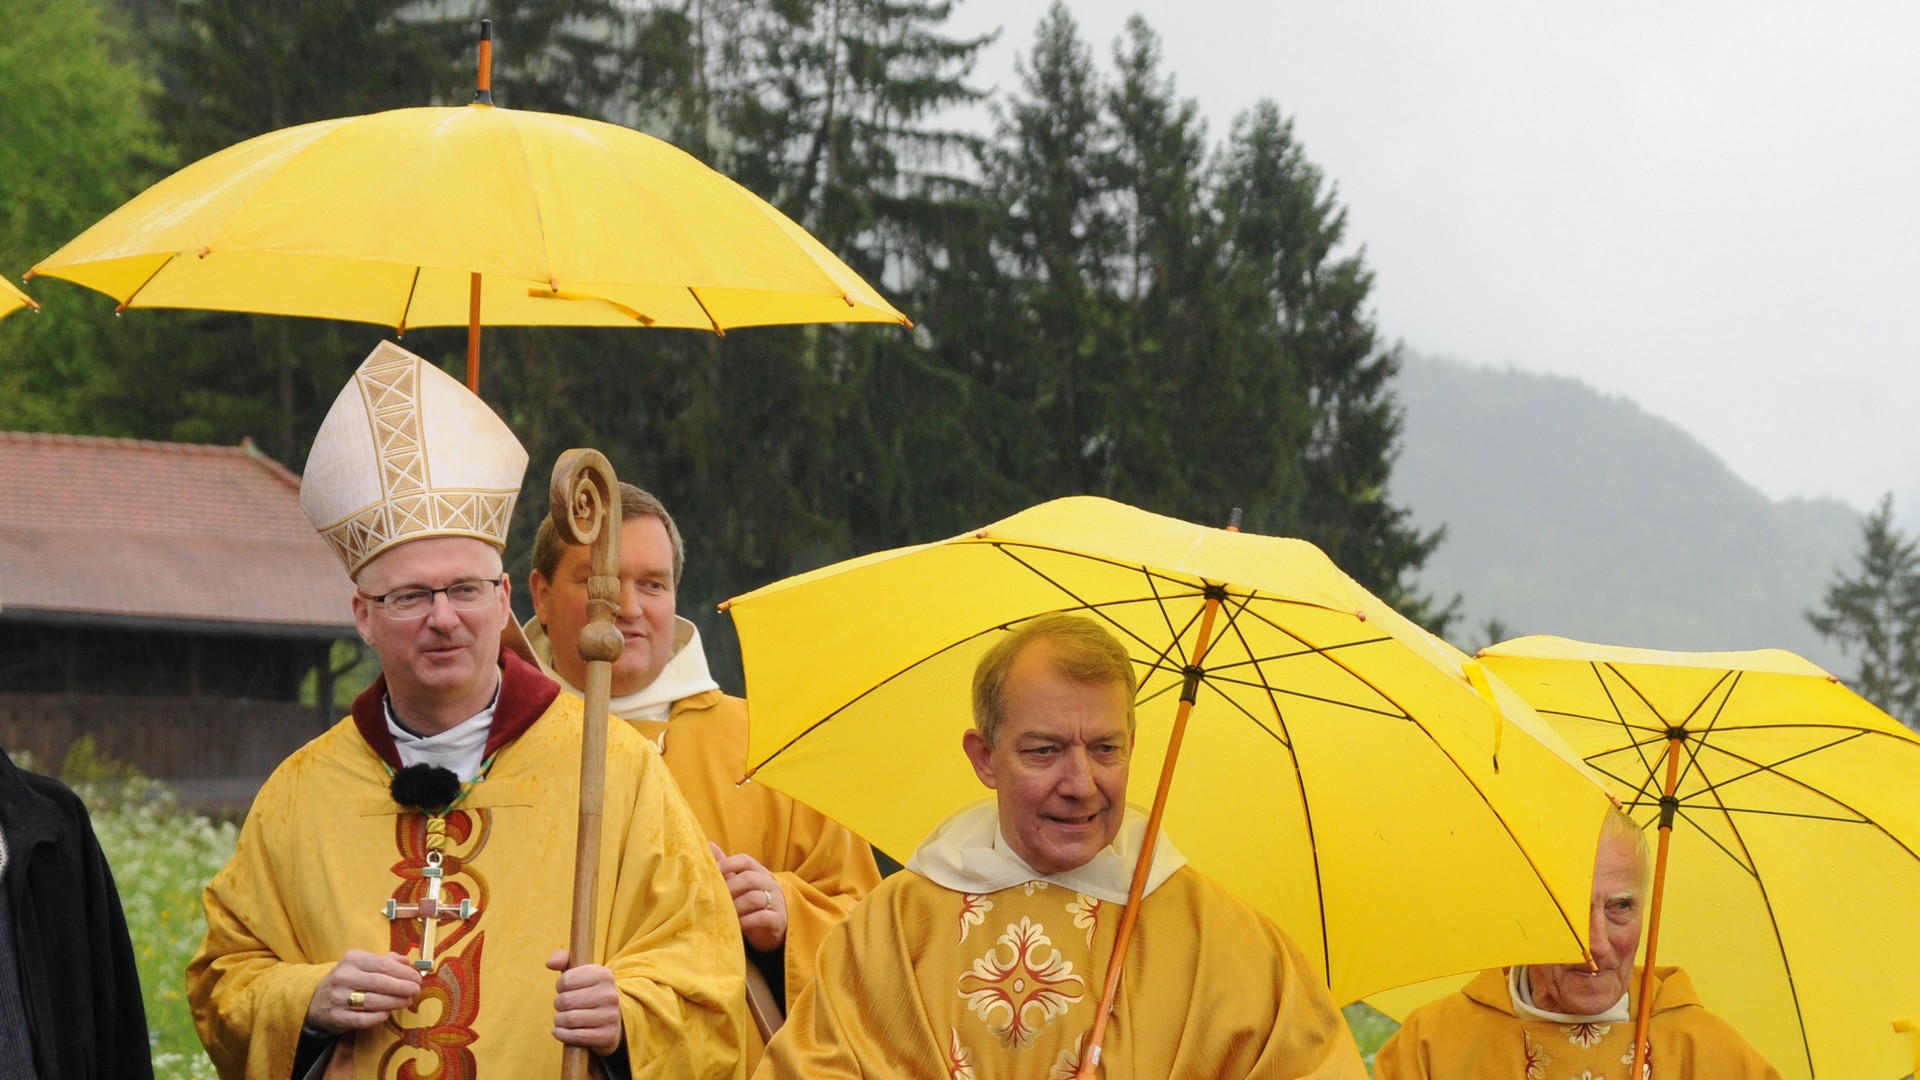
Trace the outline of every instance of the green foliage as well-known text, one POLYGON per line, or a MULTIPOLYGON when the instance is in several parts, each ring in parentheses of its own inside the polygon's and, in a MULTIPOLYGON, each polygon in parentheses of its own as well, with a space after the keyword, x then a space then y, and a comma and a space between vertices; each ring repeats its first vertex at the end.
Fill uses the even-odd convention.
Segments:
POLYGON ((1850 683, 1863 697, 1912 727, 1920 723, 1920 541, 1902 533, 1893 522, 1892 498, 1889 493, 1861 523, 1861 545, 1857 555, 1857 571, 1852 577, 1838 569, 1825 594, 1821 608, 1805 615, 1816 631, 1850 655, 1858 655, 1860 667, 1850 683))
POLYGON ((232 822, 218 823, 180 808, 165 786, 142 776, 130 766, 100 757, 86 738, 69 750, 62 777, 88 804, 92 824, 111 869, 126 918, 140 978, 157 1080, 214 1080, 215 1073, 200 1044, 184 994, 183 972, 207 930, 199 898, 208 881, 232 857, 239 830, 232 822))
POLYGON ((1344 1007, 1343 1015, 1366 1065, 1371 1069, 1375 1055, 1381 1046, 1400 1027, 1395 1021, 1361 1001, 1344 1007))
MULTIPOLYGON (((150 80, 133 59, 138 50, 105 0, 0 0, 0 99, 6 120, 0 124, 0 176, 6 184, 6 199, 0 202, 0 273, 16 276, 139 190, 168 157, 157 128, 141 105, 150 80)), ((110 305, 101 306, 99 297, 58 281, 28 286, 44 309, 38 317, 22 311, 0 324, 0 428, 122 434, 99 424, 94 403, 112 389, 115 346, 111 333, 110 305)))

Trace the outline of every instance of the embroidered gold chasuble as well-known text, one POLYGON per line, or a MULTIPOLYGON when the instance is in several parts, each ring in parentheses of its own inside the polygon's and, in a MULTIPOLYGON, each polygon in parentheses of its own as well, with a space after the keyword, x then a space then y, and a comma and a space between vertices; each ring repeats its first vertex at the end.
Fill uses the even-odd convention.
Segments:
MULTIPOLYGON (((1632 1010, 1622 1022, 1565 1022, 1516 1016, 1506 974, 1498 968, 1481 973, 1461 991, 1416 1009, 1375 1056, 1374 1080, 1626 1080, 1631 1070, 1633 1031, 1632 1010)), ((1779 1080, 1778 1073, 1727 1023, 1704 1008, 1685 973, 1677 968, 1656 966, 1651 1029, 1650 1076, 1656 1080, 1779 1080)), ((1633 985, 1637 994, 1638 970, 1633 985)))
MULTIPOLYGON (((1051 1080, 1071 1077, 1079 1064, 1111 956, 1123 905, 1037 875, 991 892, 958 892, 909 869, 892 876, 826 939, 816 977, 769 1048, 754 1078, 902 1078, 1051 1080)), ((1190 867, 1159 868, 1163 878, 1145 899, 1102 1055, 1101 1075, 1111 1080, 1179 1077, 1364 1079, 1366 1075, 1343 1020, 1291 941, 1273 924, 1190 867)))
MULTIPOLYGON (((321 978, 349 948, 418 954, 421 921, 386 919, 385 902, 416 903, 425 893, 427 815, 394 804, 378 743, 386 732, 363 714, 382 709, 378 682, 347 718, 278 767, 252 805, 234 857, 204 892, 209 934, 187 972, 187 989, 202 1039, 223 1078, 288 1076, 307 1007, 321 978)), ((508 657, 494 727, 525 730, 498 749, 491 769, 447 815, 442 905, 472 900, 476 914, 440 924, 438 959, 415 1006, 356 1036, 354 1063, 362 1080, 506 1080, 558 1074, 562 1047, 551 1035, 556 975, 544 961, 568 942, 583 705, 517 658, 508 657)), ((614 970, 633 1077, 741 1077, 745 1026, 741 943, 730 899, 689 811, 653 748, 623 724, 614 723, 609 739, 595 961, 614 970)))

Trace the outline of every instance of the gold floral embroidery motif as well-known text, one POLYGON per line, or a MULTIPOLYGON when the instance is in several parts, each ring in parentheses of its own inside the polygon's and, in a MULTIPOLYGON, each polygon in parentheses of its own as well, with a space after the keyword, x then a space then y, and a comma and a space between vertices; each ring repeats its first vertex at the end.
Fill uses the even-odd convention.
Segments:
POLYGON ((974 960, 971 971, 961 975, 959 991, 973 1011, 1008 1047, 1027 1047, 1038 1030, 1084 998, 1085 981, 1051 944, 1043 926, 1023 916, 1018 924, 1011 924, 986 955, 974 960), (1037 1021, 1028 1018, 1037 1012, 1037 1021))
POLYGON ((947 1056, 948 1075, 946 1080, 975 1080, 975 1073, 971 1050, 961 1044, 958 1030, 950 1027, 950 1040, 947 1056))
POLYGON ((1073 926, 1084 930, 1086 943, 1091 947, 1098 922, 1098 913, 1102 903, 1098 898, 1076 893, 1076 899, 1067 905, 1067 911, 1073 915, 1073 926))
POLYGON ((1583 1048, 1590 1048, 1600 1042, 1611 1029, 1611 1025, 1595 1023, 1577 1023, 1561 1025, 1561 1029, 1568 1037, 1570 1042, 1583 1048))
POLYGON ((1044 890, 1049 887, 1049 883, 1044 881, 1034 880, 1029 880, 1023 884, 1025 895, 1032 896, 1037 890, 1044 890))
POLYGON ((1046 1080, 1075 1080, 1080 1066, 1079 1041, 1075 1046, 1061 1051, 1049 1071, 1046 1080))
POLYGON ((1533 1041, 1528 1033, 1523 1029, 1523 1047, 1525 1070, 1524 1074, 1525 1080, 1545 1080, 1547 1067, 1551 1064, 1552 1059, 1543 1046, 1533 1041))
MULTIPOLYGON (((1653 1050, 1649 1039, 1645 1057, 1642 1064, 1641 1080, 1648 1080, 1652 1075, 1653 1050)), ((1631 1043, 1626 1051, 1620 1058, 1622 1065, 1626 1067, 1626 1071, 1630 1076, 1633 1056, 1633 1049, 1631 1043)))
POLYGON ((986 914, 994 908, 993 901, 980 894, 963 894, 962 904, 959 916, 959 941, 964 943, 972 926, 983 924, 986 914))

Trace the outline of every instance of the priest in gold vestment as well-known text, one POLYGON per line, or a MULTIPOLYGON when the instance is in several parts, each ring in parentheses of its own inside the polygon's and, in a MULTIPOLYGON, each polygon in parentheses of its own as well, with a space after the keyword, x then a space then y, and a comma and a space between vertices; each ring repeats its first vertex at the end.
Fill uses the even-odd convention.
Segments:
MULTIPOLYGON (((1640 970, 1633 965, 1640 939, 1650 865, 1643 832, 1617 809, 1608 815, 1597 851, 1591 905, 1590 946, 1594 964, 1536 965, 1484 971, 1458 992, 1415 1010, 1375 1056, 1374 1080, 1623 1080, 1631 1072, 1640 970)), ((1694 1080, 1780 1080, 1777 1072, 1731 1025, 1705 1008, 1683 970, 1656 966, 1646 1063, 1652 1077, 1694 1080)))
MULTIPOLYGON (((674 520, 656 496, 623 482, 620 590, 614 623, 624 636, 623 652, 613 669, 611 711, 655 743, 706 836, 713 843, 733 899, 742 934, 770 984, 789 1008, 813 976, 813 959, 825 934, 880 882, 870 847, 854 833, 784 794, 758 784, 740 782, 747 754, 747 702, 723 693, 710 674, 696 627, 675 615, 676 592, 684 564, 684 545, 674 520)), ((549 521, 541 523, 528 583, 537 615, 524 625, 528 643, 546 671, 579 696, 586 665, 575 649, 554 649, 553 639, 574 640, 587 619, 588 548, 563 544, 549 521)), ((758 1031, 749 1025, 749 1069, 760 1055, 758 1031)))
MULTIPOLYGON (((884 882, 822 945, 817 974, 770 1045, 755 1078, 969 1080, 1071 1078, 1080 1066, 1144 832, 1144 818, 1124 805, 1132 731, 1133 676, 1126 651, 1091 619, 1049 615, 1019 627, 982 658, 974 680, 975 729, 965 733, 963 750, 994 798, 964 809, 937 828, 901 872, 884 882)), ((1366 1074, 1341 1015, 1294 945, 1278 927, 1190 867, 1163 835, 1157 849, 1098 1068, 1108 1080, 1163 1080, 1170 1077, 1363 1080, 1366 1074)))
POLYGON ((575 964, 567 954, 582 724, 581 701, 499 646, 510 614, 500 551, 527 457, 504 425, 458 383, 406 351, 384 344, 358 370, 324 422, 308 462, 301 503, 353 577, 356 627, 381 658, 383 674, 339 724, 286 759, 257 796, 232 859, 204 892, 208 934, 186 975, 198 1032, 226 1079, 318 1076, 389 1080, 507 1080, 558 1074, 564 1044, 589 1048, 611 1077, 737 1077, 744 1074, 741 943, 727 893, 693 819, 653 748, 621 724, 610 731, 594 956, 575 964))

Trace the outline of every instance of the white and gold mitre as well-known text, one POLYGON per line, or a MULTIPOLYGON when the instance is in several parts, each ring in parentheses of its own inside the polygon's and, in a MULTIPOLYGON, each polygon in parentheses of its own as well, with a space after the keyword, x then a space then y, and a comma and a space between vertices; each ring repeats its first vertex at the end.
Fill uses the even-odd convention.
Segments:
POLYGON ((483 401, 437 367, 390 342, 383 342, 370 354, 338 396, 317 433, 302 482, 300 506, 352 575, 383 550, 405 541, 438 536, 471 536, 503 548, 513 507, 528 464, 528 454, 505 425, 483 401))

